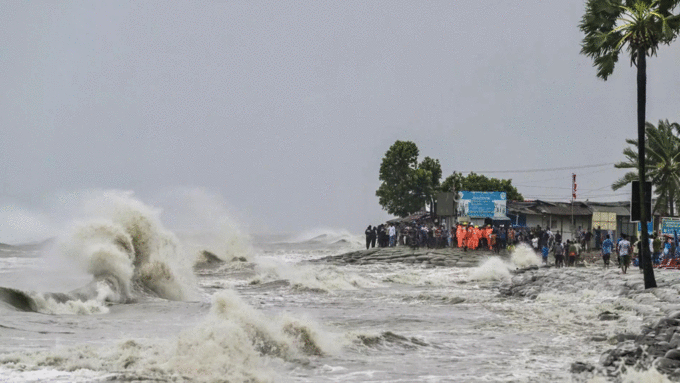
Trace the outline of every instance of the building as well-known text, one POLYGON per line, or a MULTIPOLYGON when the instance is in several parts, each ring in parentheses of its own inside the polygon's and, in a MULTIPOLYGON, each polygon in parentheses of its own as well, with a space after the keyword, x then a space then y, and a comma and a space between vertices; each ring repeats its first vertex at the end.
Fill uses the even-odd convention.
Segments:
MULTIPOLYGON (((605 202, 575 201, 573 204, 569 202, 550 202, 538 200, 521 202, 507 201, 507 215, 512 221, 514 225, 532 227, 551 228, 553 232, 560 231, 565 239, 573 239, 580 228, 589 231, 595 230, 593 218, 603 216, 612 217, 609 221, 602 224, 602 229, 610 228, 617 234, 637 235, 637 223, 630 223, 630 201, 612 202, 605 202)), ((655 225, 660 220, 655 217, 655 225)), ((595 224, 601 222, 595 219, 595 224)))

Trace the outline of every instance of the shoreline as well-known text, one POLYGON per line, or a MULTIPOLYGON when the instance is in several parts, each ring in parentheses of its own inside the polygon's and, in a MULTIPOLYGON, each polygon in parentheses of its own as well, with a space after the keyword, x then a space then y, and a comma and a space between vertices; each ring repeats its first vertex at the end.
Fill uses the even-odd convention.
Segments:
POLYGON ((328 256, 311 261, 312 262, 326 262, 338 265, 358 265, 382 263, 402 263, 423 265, 427 267, 474 267, 479 266, 479 262, 489 257, 498 257, 504 259, 509 259, 509 253, 506 249, 497 254, 491 251, 483 250, 473 250, 465 251, 459 248, 411 248, 407 246, 400 246, 398 247, 372 248, 371 249, 354 251, 332 256, 328 256))
POLYGON ((605 342, 613 347, 604 351, 597 363, 591 364, 577 361, 572 364, 571 372, 586 379, 601 376, 617 379, 628 370, 648 370, 652 367, 672 381, 680 381, 680 274, 673 270, 655 270, 658 288, 644 289, 643 275, 634 268, 632 273, 622 274, 616 266, 605 270, 602 266, 589 263, 586 267, 557 269, 544 267, 524 270, 515 274, 510 281, 503 282, 499 288, 499 294, 511 298, 536 300, 542 294, 558 293, 568 295, 576 295, 598 290, 612 293, 612 302, 619 302, 611 308, 599 313, 598 319, 617 327, 616 335, 590 338, 591 342, 605 342), (627 327, 626 317, 631 312, 642 319, 638 330, 627 327))

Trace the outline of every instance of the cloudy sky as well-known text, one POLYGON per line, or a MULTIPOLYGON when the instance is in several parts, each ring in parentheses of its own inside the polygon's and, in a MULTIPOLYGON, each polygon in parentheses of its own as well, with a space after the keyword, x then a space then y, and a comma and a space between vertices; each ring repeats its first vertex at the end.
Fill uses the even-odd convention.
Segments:
MULTIPOLYGON (((582 199, 625 200, 628 193, 612 192, 608 185, 622 174, 610 166, 581 168, 620 161, 625 137, 636 137, 635 71, 623 57, 609 81, 597 80, 589 58, 579 55, 581 34, 577 26, 584 9, 584 1, 506 0, 507 1, 220 1, 206 2, 166 1, 0 2, 0 242, 15 243, 51 230, 59 223, 51 216, 62 195, 96 189, 131 190, 141 200, 153 205, 183 191, 204 193, 226 205, 239 222, 252 231, 291 232, 316 227, 343 228, 360 233, 365 226, 387 219, 375 196, 381 157, 395 140, 413 140, 422 155, 440 159, 445 176, 453 172, 574 168, 550 172, 488 173, 512 179, 526 198, 568 200, 571 172, 576 172, 582 199)), ((680 44, 663 48, 648 63, 648 120, 680 121, 680 44)))

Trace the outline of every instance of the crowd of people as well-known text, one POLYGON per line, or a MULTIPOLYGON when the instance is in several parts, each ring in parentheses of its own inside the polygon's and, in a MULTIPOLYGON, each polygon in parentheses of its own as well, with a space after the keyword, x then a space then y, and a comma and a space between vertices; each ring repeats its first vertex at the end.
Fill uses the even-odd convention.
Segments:
POLYGON ((545 246, 552 248, 553 244, 562 242, 562 236, 559 231, 554 234, 550 229, 542 230, 540 226, 533 228, 489 224, 482 227, 470 224, 462 223, 450 228, 432 223, 419 223, 414 222, 407 224, 402 224, 398 226, 394 224, 383 224, 376 226, 368 226, 365 231, 366 241, 366 248, 377 247, 408 246, 416 248, 421 247, 433 248, 456 247, 461 248, 466 251, 470 250, 485 249, 498 252, 502 249, 511 248, 521 243, 525 243, 538 251, 545 246))
MULTIPOLYGON (((489 224, 481 227, 465 223, 458 224, 448 229, 443 225, 425 222, 421 223, 412 222, 407 224, 383 224, 373 227, 369 225, 365 232, 366 238, 366 248, 381 247, 408 246, 414 248, 422 247, 433 248, 456 247, 461 248, 465 251, 483 249, 498 252, 502 249, 511 249, 522 242, 541 255, 544 264, 548 264, 549 254, 553 255, 556 267, 575 266, 580 260, 583 253, 590 250, 590 242, 594 239, 595 250, 599 250, 605 267, 609 266, 615 254, 615 261, 625 274, 630 265, 642 267, 639 261, 640 241, 635 238, 621 233, 615 241, 612 231, 601 230, 599 227, 592 232, 579 228, 574 239, 563 241, 561 231, 552 232, 550 228, 544 230, 539 226, 532 228, 489 224)), ((653 234, 648 241, 654 267, 680 268, 680 248, 676 231, 674 236, 653 234)))
MULTIPOLYGON (((640 255, 642 252, 642 242, 635 237, 632 237, 632 246, 625 233, 617 239, 615 245, 609 235, 607 235, 601 246, 601 253, 605 267, 609 267, 610 259, 615 252, 618 265, 621 269, 625 274, 631 263, 642 270, 642 264, 640 261, 640 255)), ((668 235, 652 234, 649 239, 649 250, 651 254, 651 259, 654 267, 673 268, 680 268, 680 246, 678 246, 678 236, 676 231, 673 236, 668 235)))

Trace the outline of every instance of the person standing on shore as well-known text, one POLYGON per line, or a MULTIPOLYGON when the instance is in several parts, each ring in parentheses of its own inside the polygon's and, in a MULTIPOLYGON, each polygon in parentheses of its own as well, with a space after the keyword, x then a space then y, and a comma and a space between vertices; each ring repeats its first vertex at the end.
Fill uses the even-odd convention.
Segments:
POLYGON ((661 254, 662 244, 661 240, 657 234, 655 233, 653 236, 652 244, 653 264, 657 266, 660 262, 660 258, 661 254))
POLYGON ((389 237, 389 246, 392 247, 396 246, 396 230, 393 224, 390 224, 388 231, 389 237))
POLYGON ((607 268, 609 267, 609 263, 613 246, 613 243, 609 237, 609 235, 607 235, 605 239, 602 243, 601 246, 602 251, 601 249, 603 259, 604 267, 607 268))
POLYGON ((470 224, 467 231, 466 241, 466 245, 468 249, 474 250, 475 248, 474 243, 475 235, 474 231, 474 227, 470 224))
POLYGON ((571 240, 567 240, 568 256, 568 261, 567 266, 574 267, 575 265, 576 258, 578 251, 575 240, 573 243, 571 240))
MULTIPOLYGON (((618 267, 621 267, 621 259, 619 249, 619 245, 620 243, 623 239, 621 235, 620 235, 616 242, 616 246, 615 246, 617 257, 617 261, 618 267)), ((642 267, 641 265, 640 263, 640 267, 642 267)))
POLYGON ((369 225, 365 231, 366 241, 366 249, 369 249, 371 241, 372 229, 371 225, 369 225))
POLYGON ((463 248, 464 246, 464 239, 465 235, 463 226, 460 224, 458 224, 456 230, 456 236, 457 244, 458 248, 463 248))
POLYGON ((621 259, 621 265, 623 273, 625 275, 630 263, 630 259, 631 245, 627 238, 626 234, 622 235, 622 240, 618 243, 619 252, 621 259))
POLYGON ((553 246, 553 250, 555 259, 555 265, 558 269, 559 268, 564 266, 564 245, 560 242, 556 241, 553 246))
POLYGON ((374 225, 371 232, 371 248, 375 248, 378 233, 376 225, 375 227, 374 225))

